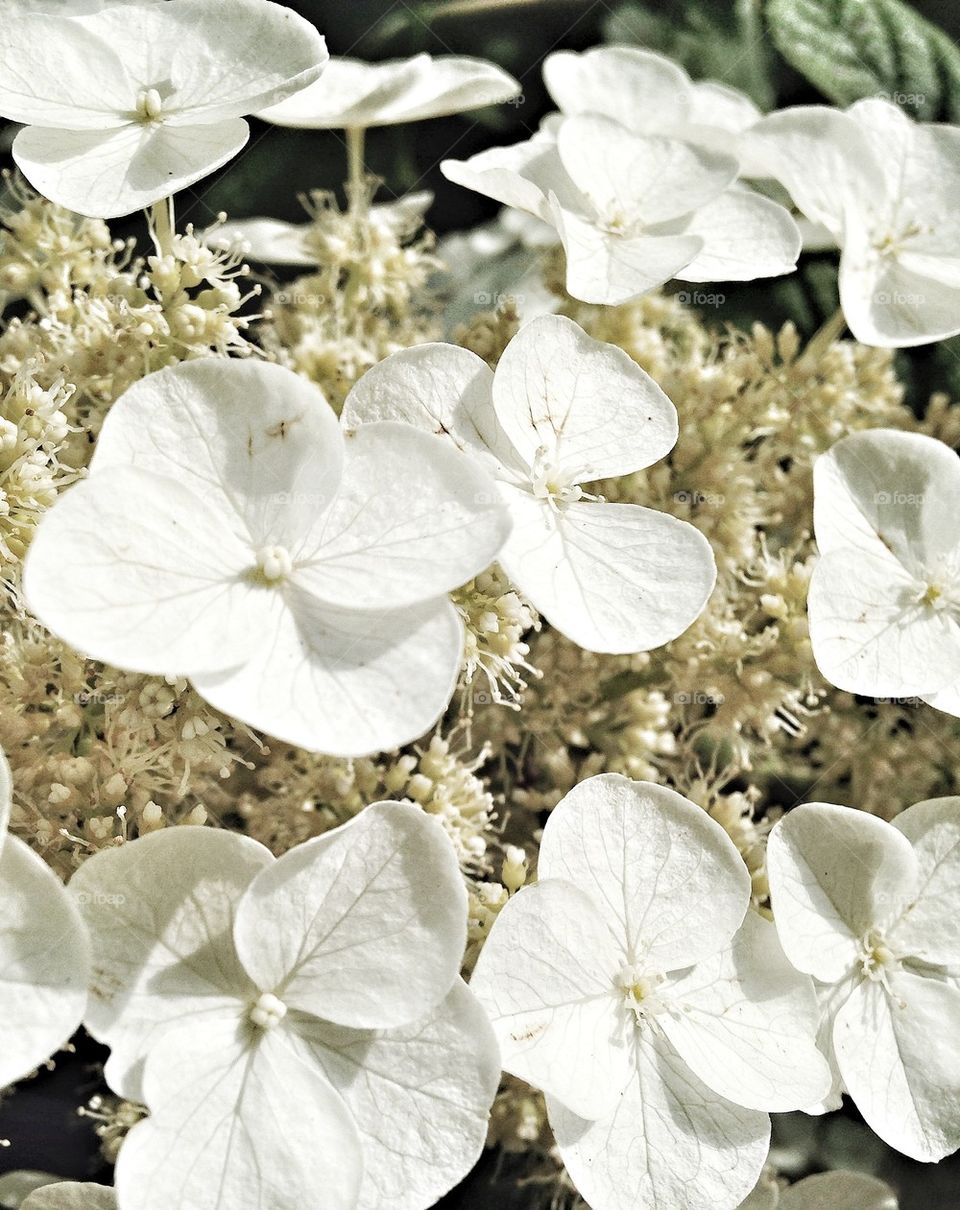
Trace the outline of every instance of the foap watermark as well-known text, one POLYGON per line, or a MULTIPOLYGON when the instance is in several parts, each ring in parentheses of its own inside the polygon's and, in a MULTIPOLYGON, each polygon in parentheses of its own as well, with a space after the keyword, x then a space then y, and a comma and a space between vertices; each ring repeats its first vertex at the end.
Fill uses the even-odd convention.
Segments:
POLYGON ((683 691, 673 694, 673 702, 678 705, 711 706, 721 706, 725 699, 723 694, 718 692, 696 691, 683 691))
POLYGON ((700 307, 718 308, 725 305, 726 297, 722 292, 710 291, 696 289, 677 292, 676 298, 681 304, 700 307))
POLYGON ((725 501, 725 496, 719 493, 705 492, 697 490, 681 490, 673 493, 673 500, 680 504, 689 504, 696 507, 705 506, 712 507, 721 506, 725 501))
POLYGON ((504 308, 510 306, 517 308, 523 305, 525 301, 525 295, 512 293, 484 291, 476 291, 473 296, 474 305, 495 308, 504 308))
POLYGON ((79 904, 100 907, 122 907, 127 901, 126 895, 118 893, 78 891, 75 898, 79 904))
POLYGON ((925 496, 921 493, 909 493, 896 490, 892 491, 881 491, 874 494, 874 504, 887 505, 922 507, 925 501, 925 496))

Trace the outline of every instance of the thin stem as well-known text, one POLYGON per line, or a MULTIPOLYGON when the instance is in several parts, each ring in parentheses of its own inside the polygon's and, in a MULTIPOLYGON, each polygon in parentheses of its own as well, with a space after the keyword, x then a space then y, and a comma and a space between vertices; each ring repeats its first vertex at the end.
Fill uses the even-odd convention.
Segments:
POLYGON ((174 204, 172 197, 153 203, 148 216, 150 223, 151 232, 159 256, 163 257, 172 255, 175 229, 174 204))
POLYGON ((365 127, 351 127, 346 129, 348 172, 347 192, 350 212, 358 218, 362 217, 366 207, 364 172, 365 127))
POLYGON ((842 308, 838 308, 834 314, 818 329, 808 343, 800 359, 800 363, 805 368, 813 369, 831 344, 840 337, 846 327, 846 323, 842 308))

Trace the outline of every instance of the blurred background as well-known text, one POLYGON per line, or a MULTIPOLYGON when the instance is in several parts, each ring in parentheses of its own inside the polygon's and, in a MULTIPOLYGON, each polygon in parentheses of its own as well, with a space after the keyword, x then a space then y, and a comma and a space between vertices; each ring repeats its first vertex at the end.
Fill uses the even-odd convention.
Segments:
MULTIPOLYGON (((614 42, 647 46, 679 60, 694 78, 715 78, 744 91, 764 110, 821 100, 842 105, 862 94, 864 75, 909 93, 912 117, 960 122, 960 8, 956 0, 838 0, 818 4, 855 36, 856 56, 842 38, 833 43, 836 58, 802 74, 793 33, 776 19, 784 0, 623 0, 312 0, 287 0, 325 34, 330 52, 374 61, 425 52, 466 54, 494 60, 521 81, 522 95, 517 101, 454 117, 371 130, 367 138, 367 166, 384 181, 383 198, 427 188, 436 194, 427 222, 439 235, 464 230, 495 216, 496 205, 443 179, 438 163, 527 137, 551 107, 541 79, 541 62, 550 51, 614 42), (919 25, 892 39, 886 25, 892 5, 933 22, 942 34, 919 25)), ((0 1101, 0 1207, 17 1205, 19 1182, 9 1180, 13 1170, 33 1169, 67 1178, 109 1180, 92 1119, 77 1116, 77 1107, 104 1089, 100 1080, 101 1048, 81 1037, 77 1049, 0 1101)), ((297 195, 316 188, 342 191, 346 155, 341 133, 285 130, 254 121, 249 150, 221 173, 177 199, 178 224, 208 225, 220 210, 235 218, 266 215, 297 221, 304 217, 297 195)), ((786 1175, 798 1177, 824 1167, 851 1167, 890 1179, 901 1196, 901 1210, 956 1210, 960 1205, 960 1159, 924 1167, 885 1149, 849 1106, 824 1120, 785 1114, 775 1118, 775 1159, 786 1175)), ((836 306, 835 254, 806 255, 800 272, 789 279, 725 289, 727 298, 719 323, 744 325, 758 319, 773 327, 789 317, 808 335, 836 306)), ((441 1204, 462 1210, 529 1210, 549 1205, 549 1191, 517 1183, 516 1159, 487 1155, 467 1181, 441 1204)), ((960 395, 960 358, 955 341, 904 354, 899 368, 917 402, 936 389, 960 395)), ((0 155, 8 161, 14 127, 0 128, 0 155)), ((116 232, 142 234, 136 219, 116 232)))

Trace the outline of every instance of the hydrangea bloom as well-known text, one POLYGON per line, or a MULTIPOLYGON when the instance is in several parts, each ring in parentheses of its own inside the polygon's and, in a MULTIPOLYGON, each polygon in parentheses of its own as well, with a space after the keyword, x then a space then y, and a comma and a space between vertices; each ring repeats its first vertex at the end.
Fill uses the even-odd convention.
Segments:
POLYGON ((348 58, 332 58, 322 80, 284 101, 261 110, 257 116, 281 126, 314 129, 366 128, 432 118, 505 101, 521 91, 518 82, 497 66, 484 60, 454 55, 434 57, 424 53, 407 59, 370 63, 348 58))
POLYGON ((571 791, 552 812, 542 834, 538 885, 520 890, 501 911, 480 957, 471 984, 494 1023, 506 1070, 545 1090, 550 1121, 569 1176, 593 1210, 623 1210, 648 1203, 662 1210, 732 1210, 753 1187, 767 1155, 770 1111, 803 1107, 823 1096, 830 1084, 827 1066, 814 1045, 817 1009, 810 981, 789 967, 770 924, 750 910, 750 877, 731 839, 703 810, 670 789, 609 774, 590 778, 571 791))
POLYGON ((861 100, 844 112, 817 106, 790 108, 764 118, 750 133, 751 156, 766 174, 782 182, 807 218, 826 227, 840 247, 840 296, 846 323, 859 342, 887 347, 907 347, 931 342, 960 332, 960 226, 955 203, 960 184, 960 127, 913 122, 899 106, 879 98, 861 100))
POLYGON ((467 897, 455 855, 439 823, 409 804, 386 802, 369 807, 349 823, 275 858, 261 845, 236 833, 194 828, 167 829, 89 858, 70 883, 91 927, 96 967, 86 1027, 111 1047, 107 1080, 120 1095, 145 1102, 151 1115, 132 1130, 122 1147, 115 1176, 124 1210, 195 1210, 199 1206, 256 1204, 286 1210, 321 1204, 330 1209, 417 1210, 429 1206, 468 1171, 480 1153, 499 1073, 496 1043, 475 998, 457 976, 466 938, 467 897))
POLYGON ((481 467, 469 466, 440 439, 397 424, 376 425, 345 438, 318 388, 278 365, 207 358, 160 371, 134 384, 113 407, 102 428, 88 478, 65 492, 40 523, 25 564, 24 589, 31 609, 57 635, 78 649, 115 666, 147 673, 188 676, 203 698, 225 713, 303 747, 349 756, 391 748, 417 737, 438 719, 453 692, 463 651, 462 623, 446 594, 491 564, 507 535, 510 522, 491 480, 481 467))
POLYGON ((555 227, 566 256, 566 291, 585 302, 616 305, 630 300, 674 277, 687 281, 745 280, 791 272, 800 250, 800 232, 784 207, 737 184, 738 160, 674 139, 634 133, 609 117, 583 113, 550 123, 525 143, 484 151, 463 162, 447 160, 440 166, 449 179, 530 214, 555 227))
POLYGON ((89 972, 89 945, 80 915, 55 874, 21 839, 7 835, 12 791, 10 771, 5 756, 0 751, 0 1089, 25 1076, 68 1041, 80 1023, 86 1003, 89 972))
POLYGON ((585 494, 580 484, 638 470, 663 458, 675 444, 678 431, 676 410, 656 384, 621 350, 588 337, 574 322, 560 316, 543 316, 525 325, 504 350, 495 375, 478 356, 452 345, 430 344, 399 352, 368 371, 348 396, 341 419, 349 431, 363 432, 367 423, 400 420, 443 435, 495 476, 513 522, 512 533, 498 559, 510 578, 555 627, 584 648, 604 652, 634 652, 660 646, 686 629, 700 613, 716 581, 710 544, 694 527, 671 516, 636 505, 607 504, 585 494))
POLYGON ((27 125, 14 141, 13 158, 31 184, 47 198, 82 214, 106 218, 126 214, 164 198, 204 177, 233 157, 246 143, 250 130, 241 116, 290 96, 318 78, 327 58, 324 41, 310 23, 282 5, 263 0, 106 0, 65 13, 7 4, 0 27, 0 57, 5 65, 0 85, 0 114, 27 125))
POLYGON ((671 137, 716 150, 739 153, 736 136, 754 125, 763 115, 744 93, 715 81, 692 81, 680 64, 648 50, 630 46, 600 46, 583 52, 559 51, 546 56, 542 71, 548 92, 562 113, 567 115, 589 113, 610 117, 632 132, 671 137))
POLYGON ((824 803, 805 804, 790 811, 774 828, 769 839, 767 862, 775 920, 784 950, 794 965, 824 985, 823 1039, 832 1052, 840 1079, 872 1129, 891 1146, 919 1160, 937 1161, 960 1145, 960 987, 950 973, 960 969, 960 935, 956 923, 960 902, 960 797, 921 802, 898 815, 892 825, 865 812, 824 803))
POLYGON ((928 436, 892 430, 873 430, 844 438, 814 464, 814 522, 820 557, 811 581, 808 603, 812 649, 823 675, 842 690, 880 697, 921 697, 937 708, 960 716, 960 524, 960 461, 950 447, 928 436))
MULTIPOLYGON (((210 247, 229 247, 238 254, 266 264, 271 264, 314 268, 327 259, 319 243, 311 238, 317 229, 314 223, 297 224, 266 217, 257 217, 221 223, 207 230, 203 238, 210 247)), ((419 223, 433 200, 433 194, 422 190, 391 202, 372 205, 367 212, 368 229, 374 238, 381 232, 396 235, 419 223)))

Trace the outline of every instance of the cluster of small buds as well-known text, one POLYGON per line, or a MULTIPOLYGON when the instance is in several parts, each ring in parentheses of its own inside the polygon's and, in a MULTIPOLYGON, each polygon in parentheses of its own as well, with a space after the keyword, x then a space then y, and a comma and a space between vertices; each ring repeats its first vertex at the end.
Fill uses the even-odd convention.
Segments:
POLYGON ((467 715, 478 704, 498 703, 518 707, 529 677, 538 675, 528 661, 529 645, 524 639, 531 631, 540 629, 540 621, 534 609, 514 590, 500 569, 495 565, 455 592, 452 597, 465 625, 464 665, 462 679, 467 715))

